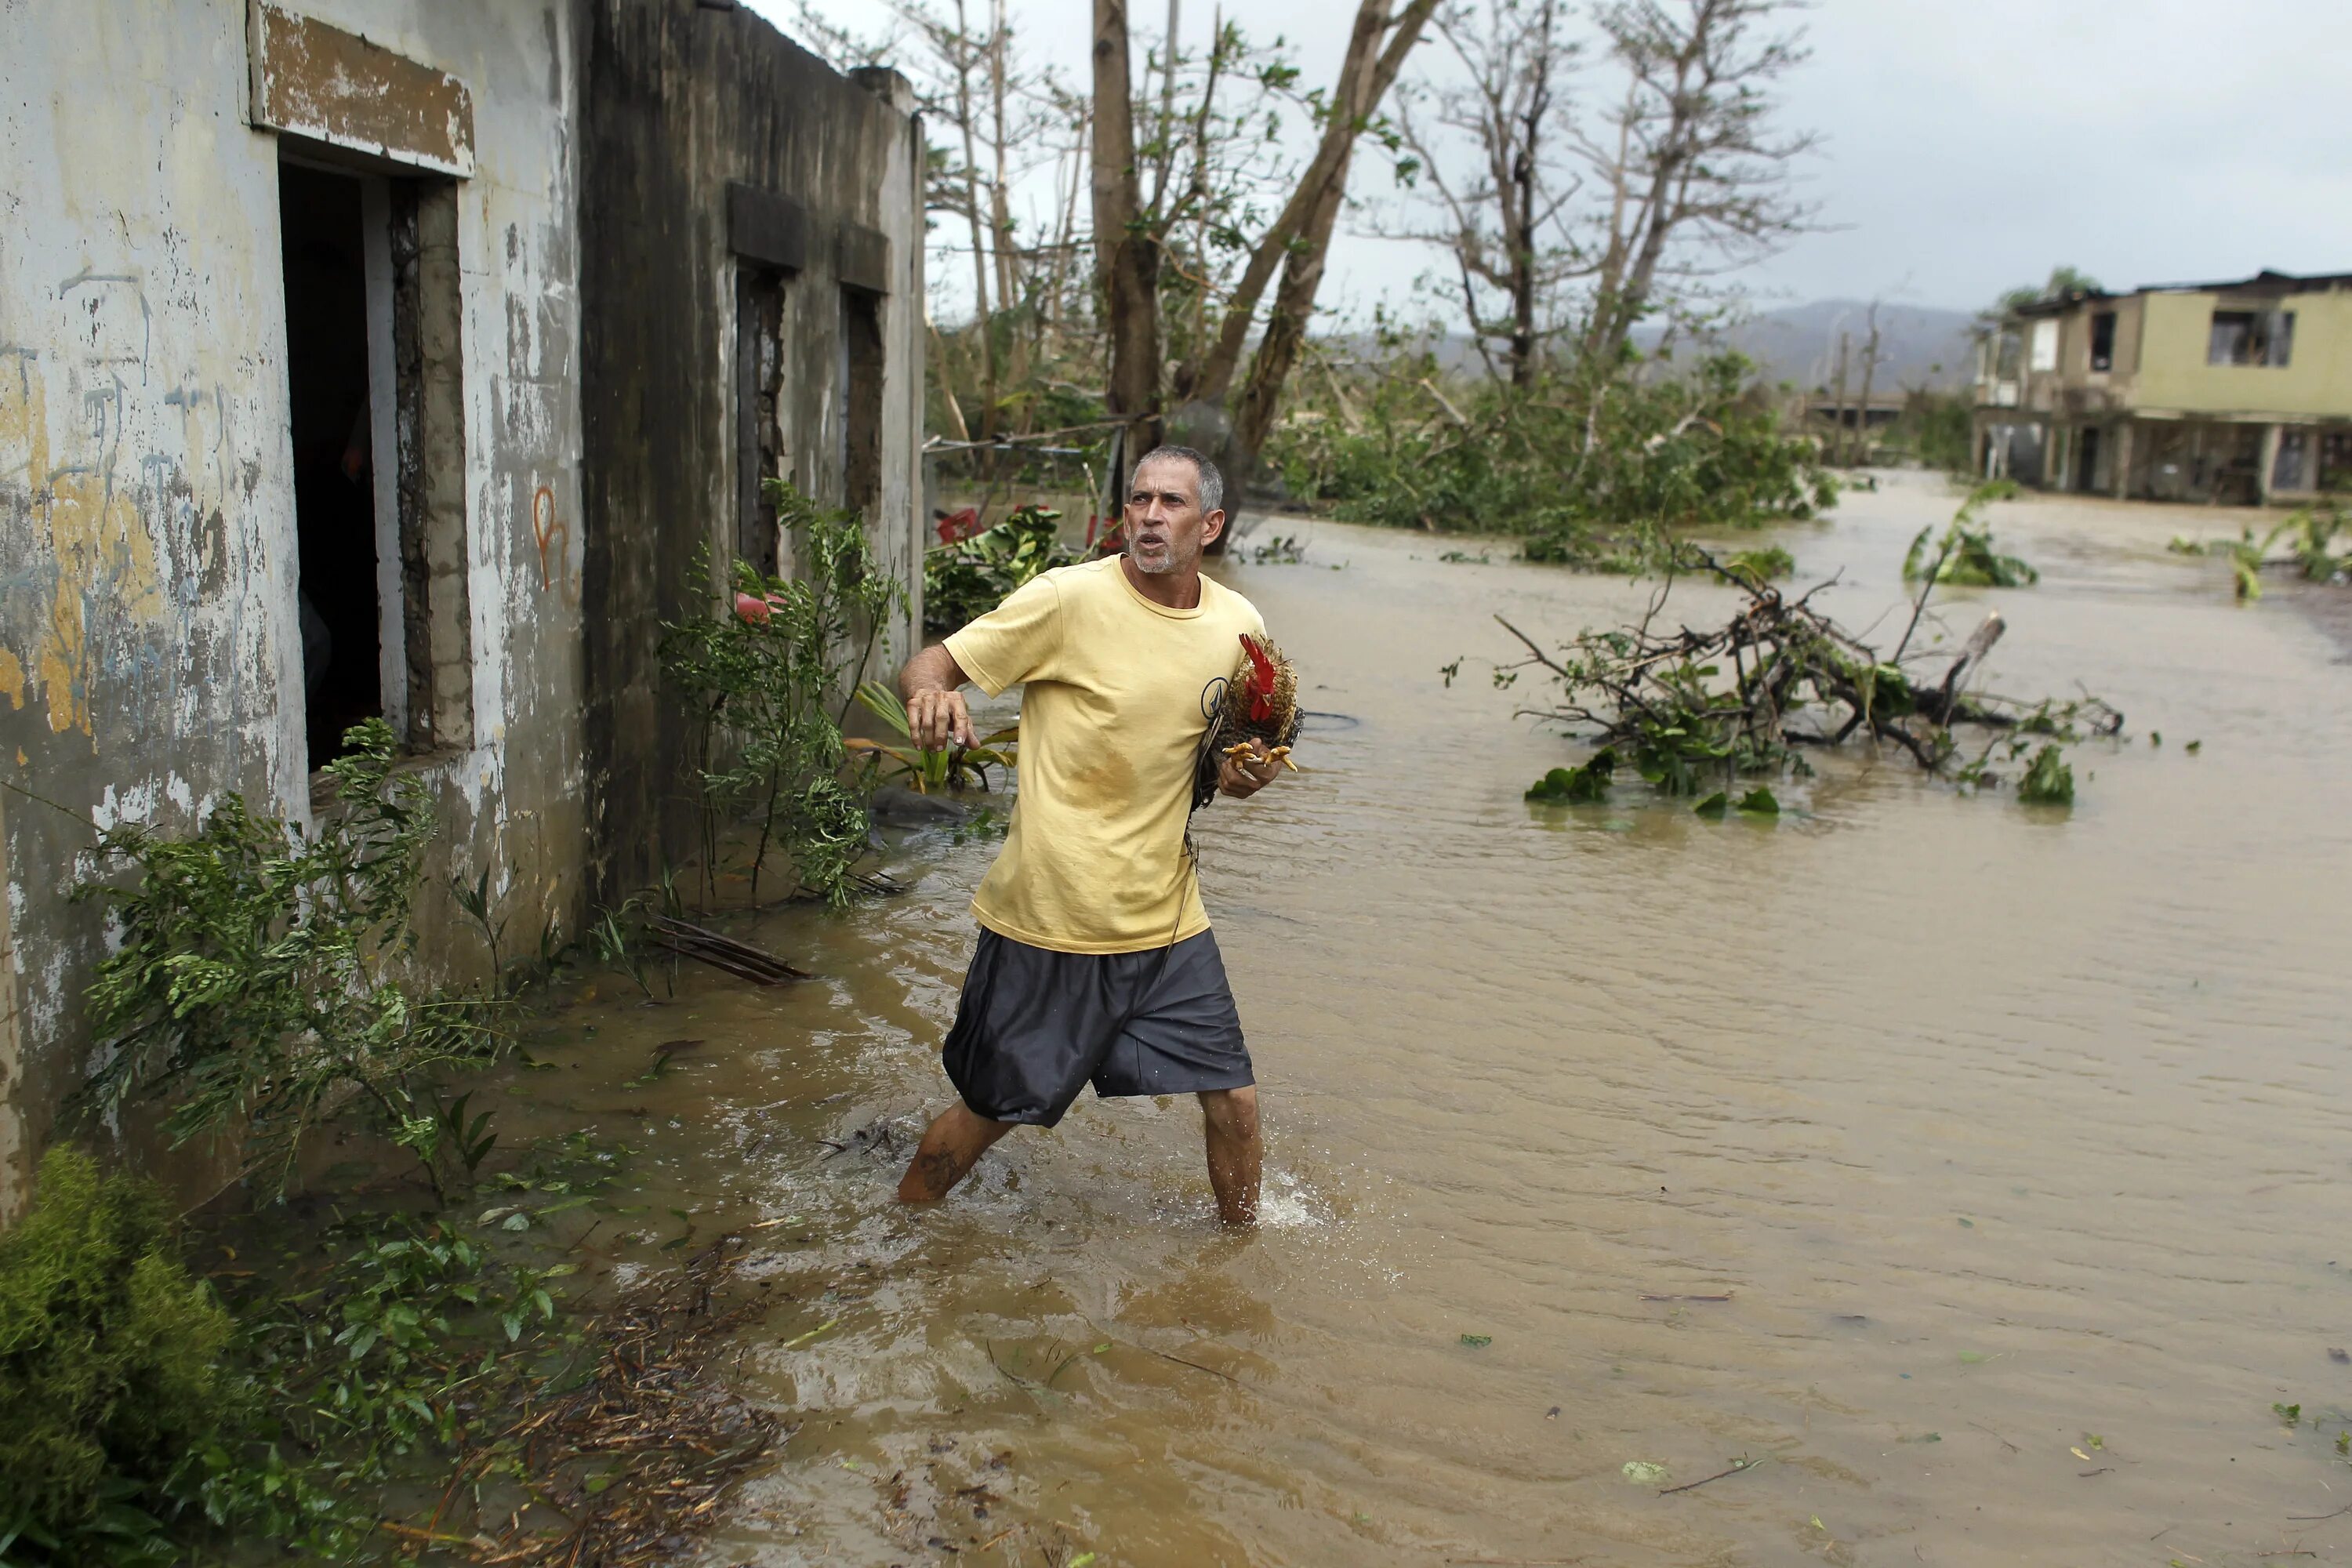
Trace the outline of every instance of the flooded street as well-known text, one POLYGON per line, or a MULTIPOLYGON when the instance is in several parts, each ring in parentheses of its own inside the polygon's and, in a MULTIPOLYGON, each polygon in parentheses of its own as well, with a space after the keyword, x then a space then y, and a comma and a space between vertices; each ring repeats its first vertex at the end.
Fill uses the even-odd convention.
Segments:
MULTIPOLYGON (((2072 749, 2079 798, 2070 813, 1958 794, 1894 753, 1825 757, 1778 821, 1707 821, 1633 784, 1603 807, 1530 806, 1522 790, 1584 750, 1517 716, 1543 689, 1494 690, 1478 659, 1513 657, 1496 612, 1546 642, 1638 615, 1649 585, 1511 563, 1440 564, 1448 539, 1305 523, 1306 563, 1219 568, 1262 612, 1310 687, 1301 777, 1198 817, 1204 888, 1257 1062, 1268 1141, 1267 1224, 1240 1239, 1215 1227, 1192 1103, 1083 1100, 1058 1131, 1018 1131, 937 1212, 908 1213, 890 1195, 915 1132, 950 1096, 937 1057, 974 932, 965 906, 997 843, 931 826, 896 837, 887 864, 913 893, 839 914, 793 909, 746 933, 820 977, 781 992, 698 971, 657 1006, 604 973, 515 1084, 557 1128, 589 1120, 636 1149, 640 1194, 591 1243, 635 1269, 744 1226, 768 1307, 740 1336, 741 1384, 802 1424, 700 1560, 716 1564, 1170 1564, 2221 1563, 2351 1546, 2352 1491, 2336 1447, 2352 1392, 2352 1122, 2345 934, 2352 929, 2352 670, 2294 584, 2236 605, 2223 563, 2167 554, 2170 534, 2233 535, 2250 514, 2047 498, 1990 508, 2000 542, 2042 568, 2040 587, 1942 595, 1954 644, 1994 605, 2011 623, 1988 684, 2011 696, 2095 690, 2126 713, 2126 740, 2072 749), (649 1074, 656 1044, 699 1040, 649 1074)), ((1903 475, 1778 538, 1842 621, 1891 647, 1909 538, 1958 504, 1940 480, 1903 475)), ((1715 621, 1727 596, 1677 586, 1681 619, 1715 621)))

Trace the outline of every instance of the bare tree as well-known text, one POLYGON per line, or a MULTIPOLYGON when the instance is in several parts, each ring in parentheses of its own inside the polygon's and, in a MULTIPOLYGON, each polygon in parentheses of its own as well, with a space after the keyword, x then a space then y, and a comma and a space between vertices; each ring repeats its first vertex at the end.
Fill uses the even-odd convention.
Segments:
POLYGON ((1096 255, 1110 354, 1106 395, 1108 415, 1126 424, 1131 451, 1157 446, 1161 427, 1160 403, 1161 349, 1158 309, 1160 245, 1144 225, 1135 141, 1129 26, 1125 0, 1095 0, 1093 45, 1092 197, 1096 255))
POLYGON ((1801 8, 1802 0, 1611 0, 1596 15, 1612 57, 1626 72, 1626 91, 1601 137, 1580 136, 1581 150, 1608 198, 1607 209, 1596 224, 1594 295, 1582 344, 1588 358, 1606 363, 1622 353, 1633 326, 1652 308, 1664 279, 1765 255, 1809 225, 1814 211, 1793 193, 1790 166, 1818 141, 1811 133, 1776 131, 1770 85, 1808 57, 1799 30, 1771 31, 1783 15, 1801 8))
MULTIPOLYGON (((1435 9, 1436 0, 1409 0, 1391 20, 1373 33, 1377 47, 1353 75, 1344 75, 1328 110, 1344 139, 1321 184, 1302 183, 1301 190, 1309 199, 1302 220, 1282 250, 1282 275, 1234 414, 1233 444, 1252 463, 1273 428, 1284 386, 1302 351, 1339 210, 1344 203, 1349 168, 1354 150, 1435 9)), ((1359 17, 1383 8, 1384 0, 1366 0, 1359 17)))
POLYGON ((1444 220, 1442 228, 1404 231, 1444 247, 1454 268, 1469 332, 1490 373, 1523 388, 1533 384, 1563 284, 1591 270, 1574 240, 1572 204, 1586 182, 1562 161, 1570 131, 1567 79, 1579 48, 1565 34, 1563 0, 1494 0, 1485 6, 1456 0, 1435 16, 1436 29, 1467 72, 1466 85, 1401 94, 1397 120, 1444 220), (1449 173, 1452 148, 1440 132, 1467 142, 1467 173, 1449 173), (1505 363, 1498 367, 1489 343, 1502 342, 1505 363))

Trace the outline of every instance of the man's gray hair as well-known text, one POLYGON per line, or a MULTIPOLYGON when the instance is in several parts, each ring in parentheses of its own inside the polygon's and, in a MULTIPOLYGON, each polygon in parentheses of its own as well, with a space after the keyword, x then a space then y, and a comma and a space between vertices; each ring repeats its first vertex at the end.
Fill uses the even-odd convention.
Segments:
POLYGON ((1203 514, 1221 510, 1223 498, 1223 480, 1221 471, 1213 461, 1198 450, 1180 445, 1161 445, 1147 452, 1136 464, 1134 471, 1138 473, 1144 465, 1161 458, 1178 458, 1192 463, 1197 470, 1200 510, 1203 514))

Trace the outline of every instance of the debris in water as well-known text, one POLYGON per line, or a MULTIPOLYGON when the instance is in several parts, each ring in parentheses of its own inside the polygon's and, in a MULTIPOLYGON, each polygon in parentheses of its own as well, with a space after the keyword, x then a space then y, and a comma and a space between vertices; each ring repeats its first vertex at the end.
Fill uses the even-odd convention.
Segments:
POLYGON ((1459 1342, 1462 1345, 1472 1348, 1485 1348, 1492 1344, 1492 1335, 1465 1333, 1460 1335, 1459 1342))
POLYGON ((530 1500, 515 1510, 496 1540, 480 1534, 465 1542, 477 1563, 534 1568, 592 1563, 613 1568, 640 1568, 674 1556, 691 1534, 711 1528, 729 1490, 787 1431, 779 1420, 721 1386, 709 1373, 713 1344, 753 1310, 752 1302, 721 1309, 716 1300, 738 1258, 724 1241, 700 1253, 679 1271, 634 1290, 588 1327, 587 1339, 604 1349, 593 1376, 566 1393, 529 1395, 512 1423, 464 1455, 450 1490, 509 1469, 524 1478, 530 1500), (618 1469, 594 1468, 617 1459, 618 1469))
POLYGON ((1697 1480, 1678 1486, 1664 1489, 1659 1495, 1672 1495, 1691 1490, 1726 1478, 1756 1468, 1765 1461, 1752 1458, 1743 1455, 1731 1462, 1729 1468, 1697 1480))
POLYGON ((769 953, 705 928, 663 914, 649 918, 646 930, 656 943, 678 954, 702 962, 758 984, 769 986, 810 977, 803 972, 769 953))
POLYGON ((1622 1467, 1622 1473, 1628 1481, 1642 1485, 1655 1485, 1664 1480, 1670 1473, 1664 1466, 1643 1460, 1630 1460, 1622 1467))

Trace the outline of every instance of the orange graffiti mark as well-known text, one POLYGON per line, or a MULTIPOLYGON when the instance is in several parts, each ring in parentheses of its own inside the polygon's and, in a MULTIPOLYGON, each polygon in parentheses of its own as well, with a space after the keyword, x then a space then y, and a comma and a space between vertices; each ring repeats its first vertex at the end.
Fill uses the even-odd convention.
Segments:
POLYGON ((536 489, 532 501, 532 528, 540 556, 543 592, 553 587, 550 553, 551 542, 565 534, 565 529, 557 517, 555 501, 551 487, 543 485, 536 489))

